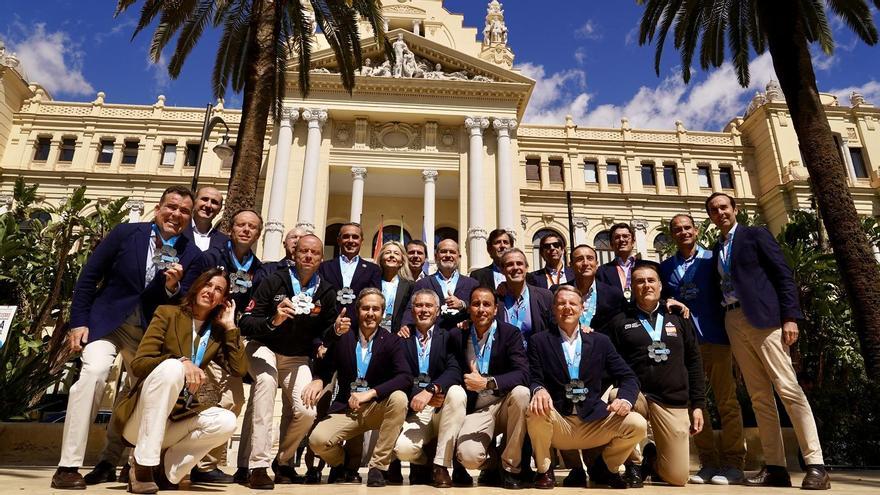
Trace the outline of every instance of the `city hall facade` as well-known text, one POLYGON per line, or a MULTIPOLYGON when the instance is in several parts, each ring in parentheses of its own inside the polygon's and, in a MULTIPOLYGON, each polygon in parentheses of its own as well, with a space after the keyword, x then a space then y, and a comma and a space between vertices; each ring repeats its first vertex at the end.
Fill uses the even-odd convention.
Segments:
MULTIPOLYGON (((292 63, 280 121, 269 123, 256 203, 267 224, 259 252, 266 259, 280 258, 283 231, 298 225, 325 237, 330 255, 340 223, 356 221, 363 225, 366 241, 361 254, 369 258, 381 224, 387 236, 423 239, 432 246, 437 238, 457 238, 463 247, 463 267, 486 266, 485 237, 496 226, 509 230, 534 261, 537 240, 548 232, 557 232, 569 242, 594 244, 609 258, 608 227, 616 222, 629 222, 635 227, 637 251, 654 260, 666 241, 660 225, 681 211, 702 220, 704 198, 716 190, 735 196, 750 212, 758 212, 775 232, 786 223, 791 210, 811 207, 808 179, 785 100, 773 81, 719 132, 694 131, 674 122, 674 130, 637 129, 623 119, 617 128, 591 128, 560 115, 560 125, 534 125, 522 121, 535 83, 516 69, 501 4, 489 1, 485 20, 468 20, 482 28, 466 27, 463 17, 444 10, 441 0, 383 0, 384 13, 396 60, 390 64, 368 32, 365 36, 364 60, 352 95, 342 89, 335 55, 319 33, 314 38, 309 99, 302 99, 292 63)), ((82 184, 97 203, 128 196, 132 220, 148 220, 163 188, 191 183, 206 109, 167 106, 162 95, 151 106, 114 102, 99 92, 92 102, 59 102, 37 83, 25 80, 13 55, 0 50, 0 212, 11 205, 15 179, 39 185, 40 203, 55 206, 82 184)), ((880 111, 856 93, 845 103, 823 94, 826 112, 848 172, 851 192, 861 215, 880 215, 880 111)), ((198 183, 226 191, 232 159, 221 160, 209 150, 222 140, 222 127, 213 132, 206 146, 198 183)), ((211 111, 229 124, 233 138, 242 114, 219 103, 211 111)))

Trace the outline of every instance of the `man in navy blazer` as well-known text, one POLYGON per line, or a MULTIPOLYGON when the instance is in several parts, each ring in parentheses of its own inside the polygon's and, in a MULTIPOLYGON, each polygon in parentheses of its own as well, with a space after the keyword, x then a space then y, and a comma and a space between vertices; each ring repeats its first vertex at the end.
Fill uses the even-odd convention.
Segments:
MULTIPOLYGON (((524 480, 519 480, 523 462, 522 447, 525 435, 525 414, 529 398, 528 384, 529 380, 528 363, 521 333, 515 326, 497 321, 498 302, 496 294, 487 288, 479 287, 472 292, 469 303, 472 325, 462 333, 462 343, 465 373, 464 380, 467 396, 467 415, 460 431, 457 457, 462 466, 467 469, 499 470, 501 487, 509 489, 519 489, 524 480), (495 436, 504 432, 505 446, 500 455, 494 454, 495 436)), ((453 475, 456 485, 470 485, 473 481, 461 470, 453 475)))
MULTIPOLYGON (((329 282, 337 290, 338 304, 337 309, 346 308, 349 315, 356 316, 354 301, 364 288, 381 288, 382 273, 380 267, 374 263, 362 259, 359 254, 363 240, 362 227, 357 223, 351 222, 345 224, 340 228, 337 241, 341 251, 339 256, 322 263, 318 273, 321 278, 329 282)), ((356 325, 356 318, 353 318, 353 325, 356 325)))
MULTIPOLYGON (((480 285, 477 281, 460 273, 459 269, 460 259, 460 253, 458 243, 451 239, 444 239, 437 244, 435 251, 435 258, 438 264, 438 271, 416 282, 414 292, 423 289, 431 289, 437 294, 441 302, 441 312, 438 324, 442 329, 451 329, 461 322, 467 320, 468 316, 466 304, 473 290, 480 285)), ((412 333, 409 328, 415 321, 412 312, 411 300, 403 317, 402 326, 407 328, 405 333, 412 333)))
POLYGON ((504 281, 504 275, 501 266, 501 257, 506 250, 514 246, 515 242, 510 233, 503 229, 496 229, 489 233, 487 240, 487 251, 493 261, 490 265, 474 270, 470 273, 470 277, 475 279, 481 287, 485 287, 494 290, 500 283, 504 281))
POLYGON ((587 245, 577 245, 572 252, 572 265, 574 272, 574 279, 566 284, 577 288, 583 297, 584 309, 581 320, 581 325, 594 329, 599 329, 615 315, 624 309, 627 303, 622 292, 614 287, 602 282, 597 279, 598 258, 596 250, 592 247, 587 245))
POLYGON ((70 328, 67 339, 72 352, 82 352, 83 366, 78 379, 70 391, 59 466, 52 480, 52 487, 60 489, 83 489, 86 484, 77 469, 82 466, 89 430, 110 369, 118 353, 122 353, 125 366, 133 358, 148 322, 159 305, 171 303, 185 293, 189 285, 202 271, 202 255, 199 249, 180 234, 192 217, 193 195, 186 187, 172 186, 164 191, 156 208, 154 222, 122 224, 114 228, 90 256, 75 286, 71 307, 70 328))
POLYGON ((191 221, 183 230, 182 235, 204 252, 212 248, 222 248, 229 239, 228 236, 218 230, 213 224, 215 219, 223 208, 223 197, 219 190, 210 186, 203 186, 195 193, 194 207, 191 221))
POLYGON ((799 307, 798 290, 791 271, 778 244, 766 228, 738 225, 736 219, 738 211, 735 199, 723 193, 714 193, 705 200, 706 211, 722 234, 712 252, 721 287, 724 321, 733 354, 741 370, 754 407, 766 465, 757 475, 746 479, 745 484, 752 486, 791 486, 774 395, 774 389, 782 400, 794 427, 807 468, 802 487, 808 489, 830 489, 830 478, 826 470, 815 422, 809 402, 798 382, 789 354, 789 346, 794 345, 798 337, 797 319, 804 317, 799 307))
POLYGON ((554 483, 550 454, 551 447, 563 450, 584 449, 605 446, 602 455, 608 468, 607 477, 603 481, 613 488, 627 488, 626 484, 618 473, 618 469, 633 449, 646 436, 647 424, 643 416, 630 411, 638 396, 639 388, 636 376, 616 350, 607 336, 586 329, 580 323, 583 306, 581 295, 573 286, 559 287, 554 297, 554 315, 559 328, 535 335, 529 346, 529 356, 532 398, 527 416, 528 433, 533 447, 538 475, 534 487, 542 489, 553 489, 554 483), (604 374, 617 383, 617 397, 610 405, 602 400, 604 374))
POLYGON ((539 246, 539 252, 541 257, 545 264, 543 268, 529 273, 526 280, 531 285, 551 290, 560 284, 572 281, 574 277, 574 271, 569 267, 565 266, 565 255, 566 247, 564 238, 552 232, 540 239, 539 246))
MULTIPOLYGON (((610 227, 611 246, 615 253, 615 258, 611 261, 600 266, 595 277, 601 282, 613 287, 621 293, 628 302, 632 299, 631 278, 631 273, 636 261, 640 260, 640 255, 636 252, 634 228, 629 224, 625 223, 618 223, 610 227)), ((660 267, 655 261, 643 260, 647 263, 652 263, 660 267)))
MULTIPOLYGON (((401 339, 396 335, 381 329, 379 325, 385 310, 385 300, 380 289, 368 288, 361 292, 357 300, 359 328, 355 331, 347 331, 332 344, 325 357, 318 361, 318 375, 303 393, 304 403, 309 407, 314 407, 324 387, 336 372, 338 392, 329 409, 329 415, 318 424, 308 439, 313 451, 331 466, 331 471, 357 470, 360 459, 346 458, 342 443, 373 429, 379 430, 377 443, 370 460, 367 487, 385 486, 388 468, 393 458, 393 449, 406 417, 408 401, 406 393, 413 384, 413 378, 403 352, 401 339)), ((339 327, 337 333, 344 331, 344 327, 339 327)))
POLYGON ((525 255, 519 248, 510 248, 504 254, 501 261, 506 280, 502 290, 503 294, 499 294, 502 303, 498 313, 499 321, 508 323, 518 328, 522 334, 524 342, 528 343, 532 335, 545 331, 553 326, 551 312, 552 294, 549 290, 525 283, 529 263, 525 255))

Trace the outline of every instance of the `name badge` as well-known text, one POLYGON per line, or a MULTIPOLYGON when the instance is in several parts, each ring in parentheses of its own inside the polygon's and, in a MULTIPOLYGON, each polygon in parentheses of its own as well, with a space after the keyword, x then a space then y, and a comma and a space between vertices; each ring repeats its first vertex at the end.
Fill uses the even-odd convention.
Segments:
POLYGON ((624 289, 623 294, 626 300, 631 300, 632 294, 631 288, 628 287, 624 289))

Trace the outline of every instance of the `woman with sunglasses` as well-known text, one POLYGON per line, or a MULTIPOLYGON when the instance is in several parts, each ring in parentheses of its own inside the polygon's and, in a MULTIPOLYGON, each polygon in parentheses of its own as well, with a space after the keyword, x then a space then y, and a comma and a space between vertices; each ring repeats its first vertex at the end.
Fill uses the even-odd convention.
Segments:
POLYGON ((124 440, 135 445, 132 456, 128 491, 132 493, 154 493, 160 489, 176 489, 179 482, 210 449, 227 441, 236 428, 236 416, 231 412, 216 406, 219 397, 208 389, 204 368, 213 360, 234 376, 241 377, 247 373, 248 364, 239 330, 235 324, 235 303, 229 300, 229 279, 224 269, 213 268, 206 271, 195 280, 180 305, 159 307, 140 344, 131 365, 133 373, 140 378, 130 393, 115 409, 113 418, 121 423, 124 440))

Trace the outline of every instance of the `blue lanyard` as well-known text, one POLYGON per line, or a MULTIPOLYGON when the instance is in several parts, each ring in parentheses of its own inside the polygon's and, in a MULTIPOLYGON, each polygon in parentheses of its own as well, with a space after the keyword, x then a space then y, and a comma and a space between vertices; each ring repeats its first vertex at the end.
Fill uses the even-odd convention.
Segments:
POLYGON ((478 371, 484 375, 488 373, 489 364, 491 355, 491 351, 497 326, 497 322, 493 321, 492 325, 489 330, 485 345, 480 349, 476 328, 472 326, 471 331, 471 338, 477 363, 478 371))
POLYGON ((161 235, 158 226, 154 223, 152 225, 152 229, 158 239, 162 242, 163 246, 168 246, 172 248, 174 247, 176 242, 180 235, 174 236, 166 241, 161 235))
POLYGON ((664 316, 662 313, 658 313, 654 327, 652 328, 648 319, 647 319, 640 313, 638 317, 643 327, 654 342, 658 342, 661 341, 662 332, 664 321, 664 316))
POLYGON ((565 345, 565 338, 561 336, 561 343, 563 352, 567 366, 570 380, 575 380, 579 378, 579 369, 582 347, 582 339, 580 336, 580 329, 577 329, 578 337, 575 343, 575 348, 572 355, 569 355, 567 351, 568 346, 565 345))
MULTIPOLYGON (((417 330, 415 337, 416 342, 417 352, 419 367, 419 374, 427 374, 428 372, 430 357, 430 345, 426 345, 423 348, 422 345, 421 336, 417 330)), ((430 328, 428 331, 431 332, 430 328)), ((432 340, 432 337, 429 339, 432 340)))
MULTIPOLYGON (((320 280, 319 276, 315 273, 309 281, 304 292, 308 297, 313 297, 317 287, 318 287, 320 280)), ((299 295, 303 290, 296 274, 296 267, 290 267, 290 275, 294 296, 299 295)))
POLYGON ((232 243, 231 241, 227 241, 227 250, 229 251, 230 257, 237 271, 248 273, 249 272, 255 258, 253 252, 249 252, 245 259, 245 263, 239 263, 234 253, 232 243))
POLYGON ((448 280, 444 278, 441 272, 437 271, 435 274, 436 279, 440 284, 443 288, 444 292, 441 297, 441 301, 451 293, 454 293, 458 283, 459 279, 459 273, 456 269, 453 274, 448 280))
POLYGON ((582 327, 590 327, 597 310, 597 285, 595 279, 593 284, 588 291, 584 303, 584 308, 580 318, 580 323, 582 327))
POLYGON ((370 339, 368 343, 366 355, 363 355, 361 349, 360 336, 358 336, 358 341, 356 342, 355 349, 356 364, 358 373, 358 378, 365 378, 366 373, 372 358, 372 349, 375 336, 375 333, 370 339))
POLYGON ((521 332, 524 323, 526 314, 525 313, 526 308, 525 301, 527 294, 525 291, 519 300, 515 301, 513 299, 510 295, 505 296, 505 310, 508 322, 517 327, 521 332))
POLYGON ((393 313, 394 304, 396 299, 396 294, 399 282, 398 276, 395 276, 394 280, 390 282, 382 281, 382 292, 386 302, 385 309, 385 315, 391 316, 393 313))
POLYGON ((211 323, 208 323, 202 335, 197 349, 195 345, 195 339, 201 335, 196 333, 195 320, 193 320, 192 325, 193 335, 193 339, 191 347, 191 360, 196 367, 200 367, 202 360, 204 357, 208 343, 211 329, 211 323))
POLYGON ((731 231, 728 235, 728 238, 721 248, 719 255, 723 273, 729 276, 731 272, 732 251, 735 231, 731 231))

